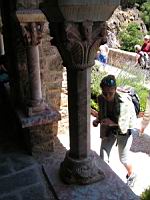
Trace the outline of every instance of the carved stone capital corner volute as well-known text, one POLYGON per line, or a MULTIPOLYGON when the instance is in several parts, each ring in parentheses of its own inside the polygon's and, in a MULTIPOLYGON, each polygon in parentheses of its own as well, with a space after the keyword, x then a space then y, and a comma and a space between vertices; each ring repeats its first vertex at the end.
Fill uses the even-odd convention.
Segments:
POLYGON ((94 65, 94 60, 96 56, 96 53, 101 42, 102 38, 106 37, 106 30, 107 30, 105 22, 99 22, 85 21, 81 23, 73 23, 69 22, 65 24, 65 29, 67 42, 65 47, 66 49, 70 54, 71 59, 72 63, 67 63, 67 67, 72 68, 78 69, 79 70, 83 70, 94 65))
POLYGON ((41 40, 42 36, 43 29, 44 27, 44 23, 47 21, 45 16, 42 12, 41 10, 37 9, 19 9, 21 10, 17 10, 16 14, 21 26, 25 44, 27 46, 34 46, 39 44, 41 40))
POLYGON ((40 44, 42 38, 42 34, 44 25, 44 22, 26 22, 28 23, 23 23, 21 24, 22 30, 22 32, 24 40, 26 46, 35 46, 39 44, 40 44))
POLYGON ((93 152, 91 151, 88 157, 84 159, 78 160, 76 160, 70 157, 69 155, 69 151, 68 151, 64 160, 61 164, 60 169, 60 176, 63 181, 68 184, 75 184, 84 185, 93 183, 101 180, 105 178, 105 176, 102 170, 98 167, 96 161, 97 163, 96 158, 93 152))

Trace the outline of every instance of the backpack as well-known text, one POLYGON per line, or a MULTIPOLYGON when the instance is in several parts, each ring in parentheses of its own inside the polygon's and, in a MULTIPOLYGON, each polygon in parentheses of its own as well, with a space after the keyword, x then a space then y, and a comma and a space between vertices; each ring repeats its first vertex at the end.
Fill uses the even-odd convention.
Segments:
POLYGON ((135 88, 129 87, 124 87, 126 86, 122 87, 117 87, 117 90, 120 92, 128 93, 132 100, 135 110, 137 117, 139 115, 140 111, 140 102, 139 98, 134 89, 135 88))
POLYGON ((150 59, 149 55, 145 52, 141 52, 140 54, 139 63, 142 69, 149 69, 150 67, 150 59))

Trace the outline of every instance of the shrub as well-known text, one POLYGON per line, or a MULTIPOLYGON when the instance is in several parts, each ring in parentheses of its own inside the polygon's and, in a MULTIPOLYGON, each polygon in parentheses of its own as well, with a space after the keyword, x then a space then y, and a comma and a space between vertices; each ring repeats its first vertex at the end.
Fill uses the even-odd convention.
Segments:
POLYGON ((150 185, 148 188, 143 191, 145 192, 142 192, 141 197, 140 199, 143 200, 150 200, 150 185))
POLYGON ((93 99, 96 95, 97 97, 100 91, 100 82, 103 77, 107 75, 107 73, 101 70, 100 71, 100 66, 99 62, 96 61, 95 65, 92 67, 91 72, 91 88, 93 97, 93 99))
POLYGON ((143 42, 143 35, 140 29, 139 25, 134 22, 133 22, 131 23, 130 23, 126 26, 122 28, 122 31, 120 31, 119 36, 118 34, 120 41, 122 51, 123 50, 134 52, 135 51, 134 46, 137 44, 141 45, 143 42))
POLYGON ((92 67, 91 72, 91 107, 96 110, 98 111, 97 97, 100 93, 101 92, 100 89, 100 81, 101 81, 103 77, 107 75, 107 73, 101 70, 99 69, 101 69, 100 64, 98 61, 95 61, 95 65, 92 67))
POLYGON ((148 1, 144 3, 141 7, 141 16, 143 20, 146 25, 147 28, 150 32, 150 1, 148 1))
POLYGON ((139 7, 141 6, 139 5, 141 5, 148 0, 127 0, 129 1, 125 0, 121 0, 121 3, 120 3, 123 9, 124 8, 128 8, 136 6, 135 5, 139 7))

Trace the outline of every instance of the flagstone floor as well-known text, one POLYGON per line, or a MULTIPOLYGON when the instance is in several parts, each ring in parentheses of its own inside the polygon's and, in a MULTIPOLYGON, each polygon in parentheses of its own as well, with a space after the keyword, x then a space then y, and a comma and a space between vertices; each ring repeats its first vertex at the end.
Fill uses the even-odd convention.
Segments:
MULTIPOLYGON (((136 135, 133 136, 133 141, 131 149, 131 155, 133 163, 134 168, 137 175, 137 179, 135 183, 134 188, 132 188, 132 190, 136 195, 140 195, 149 185, 150 187, 150 125, 145 131, 145 135, 142 136, 136 135)), ((118 155, 118 150, 116 146, 114 145, 111 152, 109 162, 108 164, 117 175, 125 182, 126 182, 126 171, 123 165, 120 163, 118 155)), ((94 127, 92 126, 92 122, 94 118, 95 117, 91 116, 91 149, 93 150, 99 155, 101 141, 99 137, 99 125, 98 127, 94 127)), ((58 137, 60 141, 66 149, 69 149, 69 134, 67 130, 66 129, 65 133, 58 134, 58 137)), ((140 120, 139 118, 138 121, 137 128, 140 123, 141 118, 140 120)))

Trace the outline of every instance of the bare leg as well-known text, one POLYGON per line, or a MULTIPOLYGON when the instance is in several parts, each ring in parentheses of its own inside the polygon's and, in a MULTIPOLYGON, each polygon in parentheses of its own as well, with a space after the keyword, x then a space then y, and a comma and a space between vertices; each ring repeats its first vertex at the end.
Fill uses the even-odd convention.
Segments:
POLYGON ((128 173, 128 177, 129 176, 133 173, 133 168, 131 164, 126 165, 128 164, 124 164, 124 166, 126 169, 128 173))

